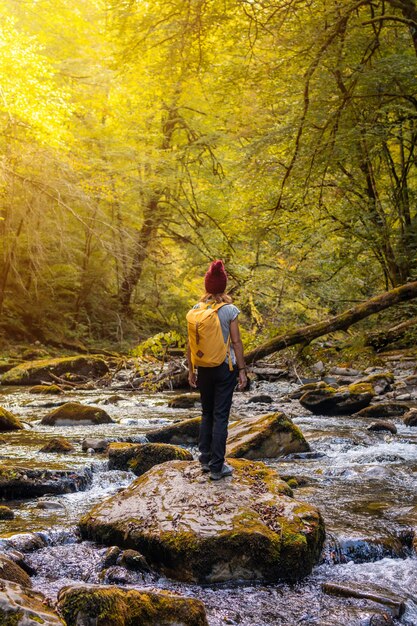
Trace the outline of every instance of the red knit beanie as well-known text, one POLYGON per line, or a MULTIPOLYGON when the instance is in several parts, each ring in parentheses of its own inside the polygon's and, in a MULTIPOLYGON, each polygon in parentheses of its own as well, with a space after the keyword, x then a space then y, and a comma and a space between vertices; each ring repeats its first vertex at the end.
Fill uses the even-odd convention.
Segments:
POLYGON ((227 280, 227 276, 222 260, 217 260, 212 262, 205 276, 205 288, 207 293, 214 294, 220 294, 224 292, 226 288, 227 280))

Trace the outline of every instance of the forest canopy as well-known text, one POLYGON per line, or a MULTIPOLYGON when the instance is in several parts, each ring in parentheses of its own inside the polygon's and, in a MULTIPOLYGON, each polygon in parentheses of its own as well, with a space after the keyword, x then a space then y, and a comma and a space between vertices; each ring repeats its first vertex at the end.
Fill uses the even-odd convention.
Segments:
POLYGON ((231 292, 245 315, 246 341, 315 322, 387 290, 417 278, 416 144, 417 140, 417 8, 415 0, 167 0, 139 1, 0 0, 0 196, 0 331, 9 338, 49 341, 58 337, 123 343, 171 329, 182 331, 185 312, 201 293, 204 273, 211 259, 222 258, 228 268, 231 292))

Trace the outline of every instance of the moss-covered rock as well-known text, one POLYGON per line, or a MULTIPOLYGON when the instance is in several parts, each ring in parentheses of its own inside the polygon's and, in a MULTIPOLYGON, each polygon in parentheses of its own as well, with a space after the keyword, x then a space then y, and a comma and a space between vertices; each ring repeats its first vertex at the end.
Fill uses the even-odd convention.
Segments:
POLYGON ((230 423, 226 453, 227 457, 243 457, 249 459, 273 458, 283 456, 295 452, 309 452, 310 448, 301 431, 285 414, 277 412, 270 414, 238 420, 230 423))
POLYGON ((88 585, 88 586, 65 587, 59 592, 58 601, 58 608, 68 626, 76 626, 82 622, 102 626, 153 626, 157 625, 170 626, 208 626, 203 603, 198 600, 183 597, 160 590, 156 591, 129 589, 107 586, 88 585))
POLYGON ((168 444, 141 444, 111 443, 108 449, 109 459, 109 469, 130 470, 138 476, 143 474, 155 465, 174 460, 192 461, 193 458, 190 452, 180 447, 168 444))
POLYGON ((201 419, 200 417, 184 420, 161 428, 149 431, 146 434, 148 441, 154 443, 187 444, 197 444, 201 419))
POLYGON ((404 422, 406 426, 412 427, 416 427, 417 425, 417 408, 411 408, 404 416, 404 422))
POLYGON ((14 519, 14 514, 13 510, 9 508, 10 507, 4 505, 0 505, 0 520, 10 520, 14 519))
POLYGON ((379 372, 368 376, 359 380, 358 383, 368 383, 372 385, 376 394, 380 395, 390 390, 394 382, 394 374, 389 371, 384 372, 379 372))
POLYGON ((49 382, 55 382, 52 375, 62 377, 67 374, 71 374, 83 377, 94 378, 100 377, 108 372, 108 365, 100 356, 90 355, 88 356, 82 356, 59 358, 35 360, 22 363, 8 371, 2 376, 1 385, 36 385, 40 384, 44 381, 49 382))
POLYGON ((41 423, 42 425, 58 426, 91 425, 114 423, 114 421, 102 408, 91 406, 86 406, 76 402, 68 402, 58 407, 42 418, 41 423))
POLYGON ((367 429, 367 430, 372 431, 384 431, 389 432, 393 434, 397 434, 397 430, 396 425, 389 421, 378 420, 378 421, 372 423, 367 429))
POLYGON ((2 407, 0 407, 0 432, 5 432, 19 430, 23 430, 24 426, 23 425, 18 418, 11 413, 2 407))
POLYGON ((53 438, 38 451, 44 453, 70 453, 75 450, 74 446, 69 441, 62 437, 53 438))
POLYGON ((96 506, 79 521, 82 537, 103 543, 138 550, 152 567, 171 577, 186 581, 213 582, 234 579, 283 580, 294 581, 308 574, 319 557, 324 537, 324 526, 318 510, 311 505, 294 500, 290 489, 274 470, 264 465, 240 459, 229 459, 234 471, 233 477, 217 482, 210 481, 202 472, 198 462, 173 461, 156 466, 137 479, 126 489, 96 506))
POLYGON ((121 566, 134 571, 139 571, 146 572, 151 571, 144 556, 135 550, 124 550, 118 559, 117 563, 121 566))
POLYGON ((379 418, 392 417, 401 416, 405 414, 409 409, 408 405, 404 403, 390 402, 386 402, 384 403, 380 403, 365 407, 356 413, 354 417, 379 418))
POLYGON ((63 390, 57 385, 52 384, 50 385, 36 385, 32 387, 29 389, 29 393, 38 394, 42 394, 55 395, 63 393, 63 390))
POLYGON ((311 382, 303 384, 292 392, 288 394, 288 397, 292 399, 300 399, 306 392, 313 391, 328 387, 328 384, 324 381, 314 381, 316 382, 311 382))
POLYGON ((13 561, 2 554, 0 554, 0 579, 11 581, 23 586, 30 587, 32 586, 32 582, 28 574, 18 565, 13 561))
POLYGON ((190 393, 178 395, 168 400, 168 406, 171 408, 185 408, 183 409, 192 408, 195 406, 196 402, 200 402, 200 393, 190 393))
POLYGON ((64 622, 60 619, 56 613, 47 607, 45 597, 41 594, 33 591, 27 587, 24 587, 12 582, 0 580, 0 624, 4 626, 40 626, 64 626, 64 622))
POLYGON ((92 474, 91 470, 87 468, 81 472, 70 470, 46 470, 32 469, 14 466, 14 467, 0 465, 0 497, 5 498, 31 498, 41 496, 48 494, 59 494, 76 492, 87 488, 91 484, 92 478, 92 474))
POLYGON ((318 389, 306 392, 300 399, 301 405, 313 413, 320 415, 339 415, 352 414, 369 405, 375 394, 374 390, 371 384, 367 383, 355 383, 345 387, 340 387, 336 389, 330 386, 322 387, 318 389))

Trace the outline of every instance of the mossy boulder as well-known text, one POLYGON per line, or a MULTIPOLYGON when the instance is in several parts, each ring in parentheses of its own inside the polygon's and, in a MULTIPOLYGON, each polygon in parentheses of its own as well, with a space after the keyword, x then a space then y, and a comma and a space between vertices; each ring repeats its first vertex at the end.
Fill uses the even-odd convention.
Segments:
POLYGON ((53 395, 62 394, 63 390, 57 385, 52 384, 50 385, 36 385, 32 387, 29 389, 29 393, 38 394, 44 394, 53 395))
POLYGON ((3 375, 1 381, 1 385, 37 385, 45 382, 55 382, 53 376, 64 377, 68 374, 82 377, 95 378, 100 377, 107 373, 109 368, 105 361, 100 356, 91 355, 87 356, 81 356, 60 358, 44 359, 24 362, 13 368, 3 375))
POLYGON ((4 505, 0 505, 0 520, 10 520, 14 519, 14 514, 13 510, 9 508, 10 507, 4 505))
POLYGON ((182 394, 169 399, 168 405, 171 408, 186 409, 195 407, 196 402, 200 402, 200 393, 189 393, 187 394, 182 394))
POLYGON ((92 481, 92 474, 91 470, 87 468, 82 471, 64 470, 48 470, 32 469, 16 466, 12 467, 8 466, 0 465, 0 498, 31 498, 51 494, 57 495, 58 494, 70 493, 83 490, 90 486, 92 481))
POLYGON ((192 461, 193 457, 191 453, 183 448, 169 444, 143 444, 111 443, 108 449, 109 459, 109 469, 130 470, 138 476, 140 476, 154 466, 165 462, 175 460, 192 461))
POLYGON ((23 425, 18 418, 8 411, 2 407, 0 407, 0 432, 5 432, 21 430, 25 429, 23 425))
POLYGON ((336 389, 330 386, 326 386, 312 391, 308 391, 300 397, 300 402, 303 407, 315 414, 322 415, 347 415, 355 413, 361 409, 368 406, 375 394, 373 387, 370 383, 355 383, 344 387, 340 387, 336 389))
POLYGON ((0 624, 7 626, 39 626, 40 623, 44 626, 64 626, 64 622, 60 619, 56 613, 47 607, 46 600, 42 594, 33 591, 27 587, 8 581, 0 580, 0 624))
POLYGON ((92 425, 115 423, 113 419, 102 409, 98 407, 83 405, 77 402, 67 402, 52 411, 42 418, 41 424, 45 425, 56 426, 92 425))
POLYGON ((324 538, 324 526, 319 511, 312 505, 292 499, 292 491, 273 469, 262 464, 240 459, 229 459, 234 471, 233 477, 213 482, 202 472, 198 462, 171 461, 154 467, 137 479, 127 488, 96 506, 80 520, 81 537, 105 544, 138 550, 152 567, 166 575, 180 580, 210 583, 235 579, 274 581, 280 580, 295 581, 310 573, 320 554, 324 538))
POLYGON ((288 397, 292 399, 299 399, 306 393, 310 391, 314 391, 325 388, 329 386, 325 381, 316 381, 312 382, 306 383, 296 389, 292 392, 288 394, 288 397))
POLYGON ((0 579, 11 581, 23 586, 29 587, 33 586, 31 580, 28 574, 17 564, 6 556, 0 553, 0 579))
POLYGON ((58 608, 68 626, 77 626, 81 624, 93 624, 97 626, 208 626, 203 603, 198 600, 183 597, 161 590, 148 590, 126 589, 111 586, 87 585, 65 587, 60 590, 58 597, 58 608))
POLYGON ((149 442, 154 443, 187 444, 198 444, 199 431, 201 419, 200 417, 196 417, 178 422, 158 429, 147 431, 146 436, 149 442))
POLYGON ((53 438, 38 451, 44 453, 70 453, 75 450, 74 446, 69 441, 62 437, 53 438))
POLYGON ((395 417, 399 416, 403 416, 409 409, 408 405, 404 403, 392 402, 387 402, 383 403, 380 403, 369 406, 362 409, 355 414, 355 417, 376 418, 395 417))
POLYGON ((380 395, 390 390, 394 382, 394 374, 389 371, 384 372, 380 372, 372 374, 356 382, 361 383, 368 383, 372 385, 376 394, 380 395))
POLYGON ((227 457, 243 457, 249 459, 273 458, 283 456, 295 452, 309 452, 310 448, 301 431, 285 414, 277 412, 252 418, 245 418, 232 422, 229 427, 226 453, 227 457))
POLYGON ((403 417, 405 425, 411 427, 416 427, 417 425, 417 408, 411 408, 403 417))

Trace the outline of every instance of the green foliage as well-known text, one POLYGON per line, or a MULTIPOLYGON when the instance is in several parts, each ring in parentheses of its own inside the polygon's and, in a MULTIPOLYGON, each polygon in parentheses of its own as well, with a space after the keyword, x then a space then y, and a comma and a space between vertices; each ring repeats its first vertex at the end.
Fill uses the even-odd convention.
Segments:
POLYGON ((132 352, 132 356, 137 357, 151 356, 160 359, 166 357, 169 348, 174 348, 185 349, 185 344, 186 344, 184 336, 174 330, 163 333, 159 333, 149 338, 138 345, 132 352))

